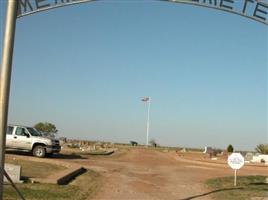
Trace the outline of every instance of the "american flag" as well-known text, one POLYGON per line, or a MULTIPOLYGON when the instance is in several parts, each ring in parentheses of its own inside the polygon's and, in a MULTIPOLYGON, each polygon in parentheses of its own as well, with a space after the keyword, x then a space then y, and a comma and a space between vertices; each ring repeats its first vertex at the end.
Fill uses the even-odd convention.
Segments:
POLYGON ((141 101, 146 102, 147 102, 151 99, 148 97, 143 97, 141 100, 141 101))

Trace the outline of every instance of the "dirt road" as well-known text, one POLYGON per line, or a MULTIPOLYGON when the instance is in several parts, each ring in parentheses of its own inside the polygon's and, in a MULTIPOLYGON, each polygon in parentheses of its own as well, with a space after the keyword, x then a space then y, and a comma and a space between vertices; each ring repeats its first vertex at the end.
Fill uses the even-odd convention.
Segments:
MULTIPOLYGON (((223 160, 220 162, 212 162, 208 159, 205 161, 195 159, 204 156, 203 154, 193 154, 189 153, 183 154, 177 154, 175 151, 166 153, 152 149, 132 148, 130 149, 125 149, 126 152, 120 156, 116 155, 105 157, 87 156, 87 159, 83 159, 79 156, 75 157, 72 155, 57 156, 53 158, 45 158, 41 160, 32 156, 8 155, 6 156, 15 157, 27 160, 47 162, 56 164, 62 165, 68 168, 76 165, 83 166, 89 169, 96 171, 100 174, 101 188, 97 191, 96 195, 90 198, 90 200, 167 200, 188 200, 192 199, 205 200, 211 200, 210 194, 216 192, 209 190, 204 183, 207 179, 225 176, 232 176, 233 172, 223 160)), ((238 171, 238 175, 268 175, 268 166, 245 166, 238 171)))
MULTIPOLYGON (((85 166, 101 173, 103 184, 101 188, 93 198, 93 200, 108 200, 112 199, 121 200, 155 200, 159 199, 164 200, 181 200, 192 199, 207 200, 211 199, 208 193, 214 191, 210 191, 205 187, 204 181, 212 177, 227 176, 233 176, 233 171, 226 165, 216 165, 188 160, 181 159, 173 153, 167 153, 146 149, 132 149, 127 153, 120 157, 111 159, 101 158, 88 158, 90 159, 76 161, 85 166)), ((246 167, 238 172, 241 175, 267 174, 267 168, 261 168, 255 169, 251 167, 246 167)))

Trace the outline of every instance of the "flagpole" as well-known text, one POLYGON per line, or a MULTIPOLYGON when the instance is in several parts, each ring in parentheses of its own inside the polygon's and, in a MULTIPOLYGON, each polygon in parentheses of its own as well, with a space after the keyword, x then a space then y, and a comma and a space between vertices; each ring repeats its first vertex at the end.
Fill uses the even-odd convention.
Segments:
POLYGON ((150 109, 151 99, 149 96, 148 106, 147 121, 147 140, 146 144, 148 147, 149 143, 149 125, 150 113, 150 109))

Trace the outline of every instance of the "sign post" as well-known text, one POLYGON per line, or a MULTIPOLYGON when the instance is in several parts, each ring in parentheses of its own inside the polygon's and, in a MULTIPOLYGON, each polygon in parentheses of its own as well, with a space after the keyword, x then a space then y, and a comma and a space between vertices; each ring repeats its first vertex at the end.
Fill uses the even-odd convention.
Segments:
POLYGON ((234 177, 234 186, 238 185, 237 184, 237 170, 235 168, 234 177))
POLYGON ((238 185, 237 184, 237 170, 244 166, 244 157, 239 153, 232 153, 228 158, 228 163, 231 168, 235 170, 234 173, 234 186, 238 185))

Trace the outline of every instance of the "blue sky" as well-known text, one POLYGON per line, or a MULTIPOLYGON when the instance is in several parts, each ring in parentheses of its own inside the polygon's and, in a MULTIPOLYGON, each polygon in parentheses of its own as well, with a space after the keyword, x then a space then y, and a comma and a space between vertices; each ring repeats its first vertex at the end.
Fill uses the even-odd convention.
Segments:
MULTIPOLYGON (((59 136, 74 138, 120 142, 135 140, 141 143, 146 143, 146 105, 140 101, 141 97, 148 96, 152 97, 151 108, 150 137, 162 145, 194 147, 211 146, 225 148, 230 143, 237 149, 253 150, 258 143, 267 143, 268 138, 267 133, 267 26, 237 15, 199 7, 156 1, 101 1, 57 9, 21 18, 17 22, 9 112, 9 123, 32 125, 41 121, 53 122, 59 130, 59 136)), ((1 2, 1 19, 3 20, 4 2, 1 2)))

